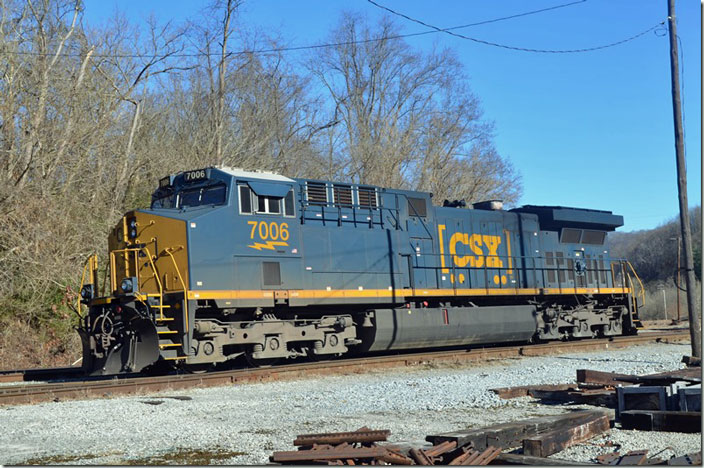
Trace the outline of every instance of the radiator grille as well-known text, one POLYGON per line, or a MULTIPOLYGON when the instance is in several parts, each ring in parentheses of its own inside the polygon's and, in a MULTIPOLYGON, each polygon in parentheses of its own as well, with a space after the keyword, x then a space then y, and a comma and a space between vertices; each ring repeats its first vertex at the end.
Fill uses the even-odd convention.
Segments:
POLYGON ((360 207, 367 208, 377 208, 376 192, 376 188, 366 187, 358 187, 358 193, 359 203, 360 207))
POLYGON ((308 203, 313 204, 326 205, 328 200, 327 199, 327 191, 325 183, 313 182, 307 182, 307 197, 308 203))
POLYGON ((280 264, 279 262, 262 262, 263 274, 264 286, 277 286, 281 285, 280 264))
POLYGON ((338 185, 333 185, 334 203, 335 205, 340 206, 350 207, 353 205, 352 190, 350 186, 338 185))

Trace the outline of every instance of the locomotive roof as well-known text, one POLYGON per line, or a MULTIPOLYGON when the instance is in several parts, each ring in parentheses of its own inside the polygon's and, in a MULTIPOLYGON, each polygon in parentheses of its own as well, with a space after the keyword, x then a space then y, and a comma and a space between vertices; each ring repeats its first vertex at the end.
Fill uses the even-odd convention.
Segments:
POLYGON ((239 168, 221 167, 214 167, 216 169, 236 177, 260 179, 272 181, 287 182, 293 183, 296 182, 292 179, 276 173, 264 171, 247 171, 239 168))
POLYGON ((563 227, 569 227, 593 229, 608 231, 613 231, 618 227, 623 226, 623 217, 619 215, 615 215, 610 211, 557 206, 524 205, 524 206, 510 210, 511 212, 536 214, 540 221, 541 229, 552 230, 557 230, 563 227))

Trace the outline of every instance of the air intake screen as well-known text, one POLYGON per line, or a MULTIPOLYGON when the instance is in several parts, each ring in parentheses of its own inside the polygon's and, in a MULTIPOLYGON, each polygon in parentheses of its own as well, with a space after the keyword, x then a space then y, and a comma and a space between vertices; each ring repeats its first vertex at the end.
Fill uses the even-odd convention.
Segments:
POLYGON ((418 198, 408 197, 408 212, 409 216, 423 217, 427 216, 426 200, 422 198, 418 198))
POLYGON ((582 231, 580 229, 562 228, 561 243, 579 243, 582 231))
POLYGON ((325 183, 311 182, 307 182, 307 199, 310 204, 314 204, 327 205, 327 191, 325 183))
POLYGON ((333 185, 334 203, 335 205, 340 206, 351 207, 353 203, 352 200, 352 190, 350 186, 338 185, 333 185))
POLYGON ((264 286, 277 286, 281 285, 280 266, 279 262, 262 262, 263 274, 264 286))
POLYGON ((599 245, 603 245, 605 238, 606 232, 602 231, 597 231, 585 230, 582 239, 582 243, 586 244, 599 245))
POLYGON ((376 190, 374 188, 366 187, 358 187, 358 193, 359 203, 360 207, 365 208, 377 208, 376 194, 376 190))
POLYGON ((555 263, 552 252, 545 252, 545 263, 547 271, 547 281, 550 283, 554 283, 556 280, 557 274, 556 276, 556 271, 554 268, 555 263))

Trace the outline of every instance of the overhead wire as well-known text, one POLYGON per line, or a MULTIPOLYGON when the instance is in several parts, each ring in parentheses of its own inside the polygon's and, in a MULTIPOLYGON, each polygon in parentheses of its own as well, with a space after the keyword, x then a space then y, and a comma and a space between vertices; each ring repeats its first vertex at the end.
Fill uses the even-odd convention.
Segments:
MULTIPOLYGON (((447 28, 443 28, 442 32, 455 30, 503 21, 531 15, 567 7, 586 2, 588 0, 578 0, 572 2, 561 4, 555 6, 539 9, 497 18, 447 28)), ((369 2, 379 7, 386 9, 386 8, 373 2, 369 2)))
MULTIPOLYGON (((549 7, 486 20, 447 28, 440 28, 430 27, 434 30, 356 40, 330 43, 260 49, 243 50, 228 52, 226 56, 253 54, 262 54, 306 50, 362 44, 434 34, 441 32, 449 32, 460 29, 503 21, 567 7, 585 2, 588 0, 578 0, 549 7)), ((92 58, 152 58, 155 54, 93 54, 92 58)), ((4 51, 0 49, 0 54, 40 56, 53 56, 53 53, 25 51, 4 51)), ((219 56, 220 53, 205 54, 201 53, 175 53, 168 56, 178 58, 219 56)), ((75 53, 61 53, 61 57, 83 57, 85 54, 75 53)), ((382 8, 386 8, 378 4, 374 4, 382 8)))
POLYGON ((641 32, 634 35, 618 41, 602 45, 592 47, 576 49, 555 50, 549 49, 540 49, 512 46, 484 40, 468 36, 451 31, 449 28, 443 29, 399 12, 380 4, 373 0, 367 0, 367 2, 392 14, 432 29, 438 32, 442 32, 463 39, 490 46, 516 51, 536 53, 549 53, 556 54, 579 53, 589 52, 609 48, 629 42, 659 28, 665 22, 663 21, 641 32))

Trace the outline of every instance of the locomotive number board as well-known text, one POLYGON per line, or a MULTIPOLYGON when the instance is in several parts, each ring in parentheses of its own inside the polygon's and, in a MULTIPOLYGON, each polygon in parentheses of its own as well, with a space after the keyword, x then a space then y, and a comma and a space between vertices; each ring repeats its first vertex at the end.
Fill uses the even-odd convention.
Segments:
POLYGON ((202 180, 207 179, 206 169, 202 169, 200 170, 189 171, 184 173, 184 181, 188 183, 202 180))

